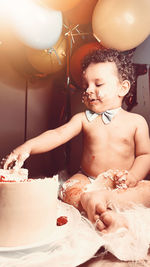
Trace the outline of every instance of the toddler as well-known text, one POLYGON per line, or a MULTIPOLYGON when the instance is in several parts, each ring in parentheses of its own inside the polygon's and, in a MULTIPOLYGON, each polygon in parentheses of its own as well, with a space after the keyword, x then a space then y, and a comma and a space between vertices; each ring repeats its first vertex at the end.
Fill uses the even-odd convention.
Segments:
POLYGON ((143 180, 149 171, 150 165, 150 143, 148 126, 144 118, 140 115, 128 112, 122 108, 122 104, 124 97, 128 94, 134 78, 134 70, 130 53, 123 53, 109 49, 105 50, 97 50, 86 56, 83 63, 83 101, 86 107, 86 111, 74 115, 69 122, 53 130, 49 130, 38 136, 25 142, 25 143, 14 149, 12 153, 3 162, 5 169, 9 168, 15 161, 16 167, 20 168, 23 164, 24 160, 31 154, 42 153, 53 149, 67 142, 82 131, 83 133, 83 142, 81 163, 79 172, 74 175, 68 180, 64 184, 60 194, 63 200, 77 207, 80 205, 80 196, 87 184, 90 184, 91 180, 95 179, 100 175, 97 187, 114 188, 123 184, 126 187, 132 187, 136 185, 138 181, 143 180))

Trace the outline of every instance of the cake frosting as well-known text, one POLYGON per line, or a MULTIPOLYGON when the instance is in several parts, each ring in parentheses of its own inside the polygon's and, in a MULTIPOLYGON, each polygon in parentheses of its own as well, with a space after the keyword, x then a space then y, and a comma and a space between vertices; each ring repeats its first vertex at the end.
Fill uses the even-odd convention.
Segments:
POLYGON ((35 243, 42 242, 49 239, 56 229, 57 205, 58 184, 57 175, 52 178, 36 179, 27 179, 28 174, 26 169, 22 169, 18 172, 10 170, 0 170, 0 180, 1 178, 0 187, 0 247, 14 247, 18 246, 31 245, 35 243))
POLYGON ((17 170, 13 169, 7 169, 9 170, 0 169, 0 182, 1 182, 5 181, 3 182, 14 181, 14 182, 27 181, 28 179, 28 170, 23 168, 17 170))

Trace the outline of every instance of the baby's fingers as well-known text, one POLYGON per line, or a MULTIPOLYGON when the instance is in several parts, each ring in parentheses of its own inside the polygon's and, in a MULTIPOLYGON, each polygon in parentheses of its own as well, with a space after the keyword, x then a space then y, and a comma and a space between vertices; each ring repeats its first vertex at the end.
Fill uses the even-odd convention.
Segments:
POLYGON ((7 157, 2 160, 3 162, 3 167, 5 170, 8 169, 12 168, 14 165, 16 161, 18 156, 16 154, 12 153, 10 155, 6 156, 7 157))
POLYGON ((17 169, 17 170, 21 168, 23 165, 25 160, 29 157, 29 153, 26 153, 18 155, 17 160, 16 158, 15 164, 13 168, 13 169, 17 169))
POLYGON ((0 168, 2 168, 3 170, 4 166, 4 165, 6 161, 8 156, 7 155, 4 159, 3 157, 0 163, 0 168))

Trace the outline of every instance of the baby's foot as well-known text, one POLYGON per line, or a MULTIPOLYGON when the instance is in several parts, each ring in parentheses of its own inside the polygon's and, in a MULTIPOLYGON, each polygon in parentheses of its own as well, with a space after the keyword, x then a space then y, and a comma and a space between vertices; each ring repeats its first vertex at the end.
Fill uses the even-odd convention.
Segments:
POLYGON ((103 233, 108 233, 115 232, 120 228, 124 228, 128 229, 128 223, 126 219, 123 215, 111 210, 107 210, 107 211, 102 213, 97 220, 96 226, 98 230, 99 230, 103 233))

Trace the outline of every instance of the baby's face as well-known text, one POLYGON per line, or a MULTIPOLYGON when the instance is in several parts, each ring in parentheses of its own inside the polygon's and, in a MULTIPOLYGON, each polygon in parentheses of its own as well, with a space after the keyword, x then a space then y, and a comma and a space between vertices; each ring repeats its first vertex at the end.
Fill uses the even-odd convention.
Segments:
POLYGON ((119 80, 117 68, 114 62, 105 62, 103 63, 91 63, 85 71, 84 73, 83 80, 83 87, 85 92, 84 95, 84 102, 87 108, 95 112, 102 112, 108 109, 112 109, 117 107, 121 104, 122 100, 119 96, 119 92, 121 87, 121 83, 119 80))

